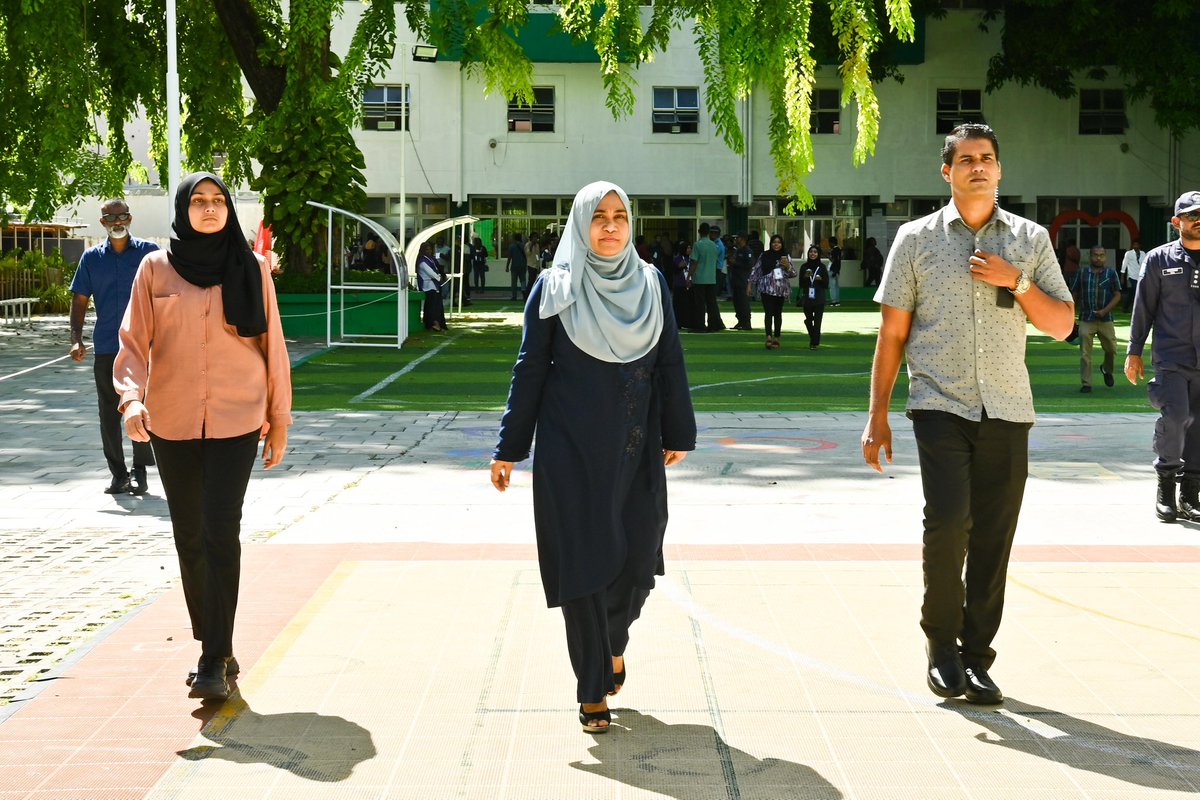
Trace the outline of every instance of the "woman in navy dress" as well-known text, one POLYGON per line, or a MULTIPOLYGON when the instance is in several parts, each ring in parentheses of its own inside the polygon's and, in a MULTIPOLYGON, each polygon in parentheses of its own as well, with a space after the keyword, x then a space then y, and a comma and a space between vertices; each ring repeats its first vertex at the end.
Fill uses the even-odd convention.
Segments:
POLYGON ((626 677, 624 655, 632 622, 637 619, 657 575, 664 574, 662 546, 667 520, 666 467, 679 462, 695 447, 696 429, 680 341, 666 281, 653 266, 640 261, 632 244, 630 203, 623 190, 608 182, 586 185, 577 195, 551 267, 533 285, 526 305, 523 336, 491 469, 492 484, 500 491, 507 489, 514 463, 528 458, 536 429, 537 443, 533 472, 534 518, 541 575, 548 606, 563 609, 569 655, 576 676, 580 723, 588 733, 605 733, 611 720, 605 697, 619 691, 626 677))

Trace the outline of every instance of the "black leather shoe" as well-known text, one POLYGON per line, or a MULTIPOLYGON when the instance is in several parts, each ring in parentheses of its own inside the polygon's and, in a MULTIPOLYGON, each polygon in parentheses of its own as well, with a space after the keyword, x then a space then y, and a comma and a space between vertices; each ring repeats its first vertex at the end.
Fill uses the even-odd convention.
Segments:
POLYGON ((145 466, 134 466, 131 476, 131 486, 129 490, 130 494, 138 496, 146 494, 148 489, 146 470, 145 466))
POLYGON ((1114 387, 1114 377, 1112 371, 1104 371, 1102 368, 1101 372, 1103 376, 1104 382, 1107 387, 1114 387))
POLYGON ((1002 703, 1004 698, 1002 691, 989 676, 985 668, 977 665, 965 666, 966 683, 965 696, 968 703, 980 705, 996 705, 1002 703))
POLYGON ((967 679, 961 658, 956 649, 949 647, 929 647, 927 650, 929 659, 926 677, 928 687, 934 694, 944 698, 951 698, 963 695, 967 690, 967 679))
MULTIPOLYGON (((240 672, 240 666, 235 656, 231 656, 227 661, 225 674, 227 678, 232 678, 237 676, 240 672)), ((185 685, 191 687, 197 676, 197 671, 194 670, 189 672, 185 681, 185 685)))
POLYGON ((118 494, 128 494, 131 488, 131 482, 128 474, 122 477, 116 477, 114 476, 109 486, 103 491, 107 494, 113 495, 118 494))
POLYGON ((1082 385, 1080 389, 1080 393, 1091 393, 1092 389, 1091 385, 1082 385))
POLYGON ((230 657, 203 656, 199 659, 196 676, 191 685, 189 698, 209 700, 228 700, 230 689, 226 676, 230 657))

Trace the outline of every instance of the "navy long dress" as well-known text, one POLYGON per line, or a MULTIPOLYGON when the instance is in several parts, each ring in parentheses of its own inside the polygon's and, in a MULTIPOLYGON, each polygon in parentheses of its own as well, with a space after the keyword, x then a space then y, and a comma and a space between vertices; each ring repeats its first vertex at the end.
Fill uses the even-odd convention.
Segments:
POLYGON ((627 364, 604 362, 584 353, 571 342, 557 317, 538 318, 543 282, 540 278, 531 289, 525 311, 523 336, 494 458, 515 463, 528 457, 536 428, 537 443, 533 466, 534 511, 540 570, 548 605, 552 607, 604 590, 622 570, 631 572, 637 585, 648 590, 663 571, 662 544, 667 522, 667 491, 662 449, 689 451, 695 448, 696 428, 682 351, 666 281, 652 269, 662 289, 664 324, 658 343, 643 357, 627 364))

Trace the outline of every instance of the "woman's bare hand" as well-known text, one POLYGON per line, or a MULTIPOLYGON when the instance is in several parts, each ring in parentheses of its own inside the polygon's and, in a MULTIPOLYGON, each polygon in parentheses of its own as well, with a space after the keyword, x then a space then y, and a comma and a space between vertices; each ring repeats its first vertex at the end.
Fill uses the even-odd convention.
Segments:
POLYGON ((509 485, 513 468, 513 462, 497 460, 492 460, 490 468, 492 483, 498 491, 504 492, 509 485))

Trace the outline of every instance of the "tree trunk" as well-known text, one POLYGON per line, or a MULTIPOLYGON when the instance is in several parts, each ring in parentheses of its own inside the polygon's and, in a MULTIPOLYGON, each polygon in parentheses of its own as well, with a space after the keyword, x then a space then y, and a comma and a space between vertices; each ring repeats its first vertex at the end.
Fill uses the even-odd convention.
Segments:
POLYGON ((213 0, 213 5, 244 76, 260 108, 269 115, 277 109, 282 99, 286 85, 286 69, 264 64, 259 56, 260 47, 266 45, 266 38, 261 22, 249 0, 213 0))

